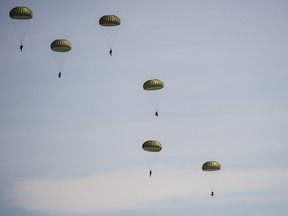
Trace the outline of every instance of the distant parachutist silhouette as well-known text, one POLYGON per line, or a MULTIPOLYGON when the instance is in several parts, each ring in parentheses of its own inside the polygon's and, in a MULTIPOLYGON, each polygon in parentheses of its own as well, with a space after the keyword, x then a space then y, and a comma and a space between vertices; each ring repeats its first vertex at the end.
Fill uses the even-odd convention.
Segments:
POLYGON ((152 170, 149 171, 149 175, 151 178, 152 174, 152 170))
POLYGON ((211 190, 210 196, 213 197, 214 196, 214 192, 212 191, 211 190))
POLYGON ((20 49, 22 53, 23 46, 21 42, 20 49))
POLYGON ((58 78, 61 78, 61 70, 58 75, 58 78))
POLYGON ((155 115, 157 118, 159 114, 158 115, 158 111, 157 112, 156 110, 155 115))
POLYGON ((109 52, 110 56, 112 56, 112 49, 110 49, 109 52))

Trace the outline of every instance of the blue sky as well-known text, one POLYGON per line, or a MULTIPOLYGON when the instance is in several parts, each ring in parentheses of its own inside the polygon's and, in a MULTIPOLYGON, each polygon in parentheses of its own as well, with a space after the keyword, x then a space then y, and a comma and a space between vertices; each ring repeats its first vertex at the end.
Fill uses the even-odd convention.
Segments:
POLYGON ((42 1, 24 1, 0 2, 1 50, 0 87, 0 215, 25 216, 88 215, 151 215, 245 215, 262 216, 287 215, 288 209, 287 129, 288 125, 287 68, 288 33, 287 20, 288 3, 284 1, 229 1, 225 0, 215 1, 163 1, 91 1, 42 1), (15 6, 27 6, 33 10, 33 16, 24 41, 24 48, 22 53, 8 12, 15 6), (98 23, 99 18, 107 14, 114 14, 122 18, 113 47, 113 57, 108 56, 109 47, 98 23), (57 38, 67 38, 73 46, 62 69, 62 78, 58 80, 58 70, 49 44, 57 38), (159 107, 159 117, 155 118, 153 107, 142 87, 146 79, 160 79, 165 83, 159 107), (153 177, 149 178, 145 155, 141 147, 142 143, 151 139, 159 140, 164 145, 153 170, 153 177), (201 168, 202 164, 209 160, 217 160, 223 165, 218 177, 214 197, 209 196, 210 190, 201 168))

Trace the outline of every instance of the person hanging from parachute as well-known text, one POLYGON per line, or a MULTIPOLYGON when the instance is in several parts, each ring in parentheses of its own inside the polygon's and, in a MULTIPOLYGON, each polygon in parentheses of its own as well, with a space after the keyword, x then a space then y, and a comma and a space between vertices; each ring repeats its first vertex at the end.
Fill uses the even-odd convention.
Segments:
POLYGON ((149 141, 145 141, 142 145, 142 148, 145 152, 146 153, 146 157, 149 169, 149 177, 153 176, 152 175, 152 170, 159 155, 159 153, 162 149, 162 145, 159 141, 153 140, 147 140, 149 141))
POLYGON ((114 15, 103 15, 99 20, 99 25, 100 25, 104 35, 106 41, 110 49, 109 50, 109 55, 112 56, 112 48, 115 40, 119 25, 121 24, 121 20, 118 16, 114 15))
POLYGON ((159 115, 158 108, 161 98, 162 94, 161 96, 162 91, 158 91, 164 88, 164 82, 158 79, 153 79, 151 80, 147 80, 143 85, 143 89, 146 91, 149 98, 155 110, 155 116, 158 117, 159 115))
POLYGON ((212 197, 214 196, 214 192, 215 186, 219 172, 221 169, 221 164, 219 162, 215 161, 206 161, 202 166, 202 170, 207 174, 208 182, 211 191, 210 196, 212 197), (208 179, 208 175, 209 173, 209 177, 208 179))
POLYGON ((33 14, 32 10, 27 7, 14 7, 14 8, 10 10, 9 15, 11 19, 14 26, 17 37, 20 43, 20 47, 19 48, 22 53, 23 49, 23 42, 31 20, 33 16, 33 14))
POLYGON ((58 66, 59 71, 58 76, 58 78, 61 78, 62 74, 62 69, 66 60, 68 53, 72 48, 72 44, 67 40, 65 39, 58 39, 56 40, 55 40, 51 43, 50 47, 54 54, 54 58, 57 66, 58 66))

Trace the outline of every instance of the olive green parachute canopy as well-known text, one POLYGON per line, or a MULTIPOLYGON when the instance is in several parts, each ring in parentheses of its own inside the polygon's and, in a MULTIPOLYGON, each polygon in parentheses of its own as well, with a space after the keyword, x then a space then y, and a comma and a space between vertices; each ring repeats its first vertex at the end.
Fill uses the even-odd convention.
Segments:
POLYGON ((50 49, 56 52, 67 52, 71 50, 72 49, 72 45, 68 40, 64 39, 59 39, 55 40, 51 43, 50 47, 52 48, 50 49))
POLYGON ((11 8, 9 15, 11 19, 25 20, 30 19, 33 17, 33 13, 32 10, 26 7, 16 7, 12 9, 11 8))
POLYGON ((221 164, 219 162, 215 161, 209 161, 205 162, 202 166, 202 170, 205 171, 217 171, 221 169, 221 164))
POLYGON ((121 24, 121 22, 120 18, 115 15, 104 15, 106 16, 102 16, 99 20, 99 24, 102 26, 109 27, 113 26, 117 26, 121 24))
POLYGON ((155 140, 149 140, 145 142, 142 145, 143 150, 150 152, 158 152, 162 150, 162 146, 161 143, 155 140))
POLYGON ((158 90, 164 88, 164 84, 161 80, 157 79, 154 79, 146 81, 143 85, 143 89, 147 91, 149 91, 158 90))

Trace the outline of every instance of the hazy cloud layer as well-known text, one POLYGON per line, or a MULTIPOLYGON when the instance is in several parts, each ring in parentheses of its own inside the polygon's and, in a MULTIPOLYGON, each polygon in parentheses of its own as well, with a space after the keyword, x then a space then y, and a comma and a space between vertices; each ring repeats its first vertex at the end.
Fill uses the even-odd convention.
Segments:
MULTIPOLYGON (((203 203, 209 199, 209 187, 205 179, 205 175, 199 171, 177 168, 160 168, 150 180, 147 173, 143 173, 143 169, 131 170, 127 170, 120 172, 69 179, 52 179, 30 180, 19 182, 10 190, 9 196, 10 204, 19 207, 31 210, 47 212, 72 213, 86 213, 141 208, 149 206, 149 208, 162 208, 169 203, 164 200, 179 199, 185 199, 185 202, 196 200, 203 203)), ((222 197, 221 194, 226 193, 247 193, 259 190, 268 190, 274 187, 288 187, 288 175, 287 170, 283 170, 243 171, 236 171, 228 170, 219 174, 217 185, 215 199, 221 200, 227 202, 239 202, 241 196, 228 200, 228 196, 222 197)), ((249 199, 252 201, 260 201, 265 198, 251 195, 249 199)), ((277 197, 269 197, 272 199, 277 200, 277 197)))

